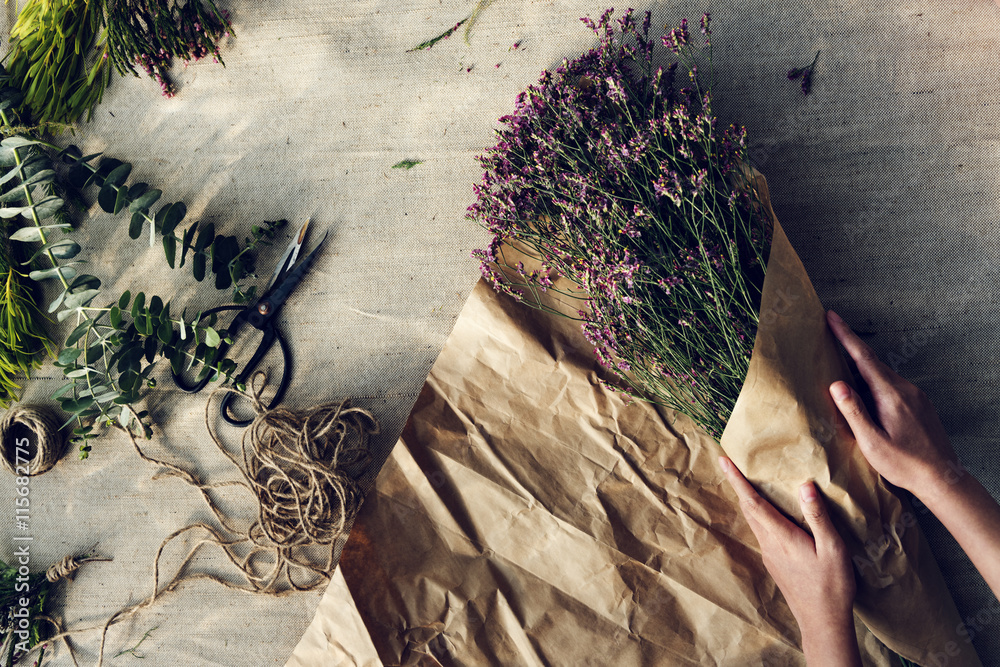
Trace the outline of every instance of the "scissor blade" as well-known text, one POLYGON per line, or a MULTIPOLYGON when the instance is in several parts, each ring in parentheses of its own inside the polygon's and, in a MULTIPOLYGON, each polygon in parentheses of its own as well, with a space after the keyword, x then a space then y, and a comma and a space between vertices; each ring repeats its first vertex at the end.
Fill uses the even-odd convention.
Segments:
POLYGON ((284 252, 277 265, 265 290, 265 293, 270 291, 278 282, 284 278, 290 268, 296 261, 300 250, 304 242, 311 219, 307 219, 296 236, 291 242, 284 252))
POLYGON ((289 295, 302 279, 314 260, 317 253, 320 249, 328 236, 327 232, 316 247, 296 266, 288 271, 282 280, 265 297, 270 303, 270 310, 272 314, 276 313, 283 305, 289 295))

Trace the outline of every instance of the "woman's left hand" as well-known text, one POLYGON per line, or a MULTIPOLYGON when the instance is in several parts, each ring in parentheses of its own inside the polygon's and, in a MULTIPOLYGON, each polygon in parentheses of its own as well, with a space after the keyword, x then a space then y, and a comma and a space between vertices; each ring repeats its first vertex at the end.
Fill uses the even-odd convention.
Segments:
POLYGON ((853 617, 853 603, 856 591, 854 573, 846 546, 836 529, 814 484, 809 482, 800 486, 800 506, 813 535, 793 523, 759 495, 728 457, 720 457, 720 464, 740 500, 740 507, 759 543, 764 564, 784 596, 801 630, 805 657, 810 667, 818 665, 861 665, 853 617))

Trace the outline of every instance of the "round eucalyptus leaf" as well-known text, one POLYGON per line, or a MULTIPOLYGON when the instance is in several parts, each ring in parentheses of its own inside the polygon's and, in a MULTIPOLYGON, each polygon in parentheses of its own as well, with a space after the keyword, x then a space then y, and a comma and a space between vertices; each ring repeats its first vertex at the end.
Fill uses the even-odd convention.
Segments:
POLYGON ((217 348, 221 342, 221 338, 218 332, 213 327, 207 327, 205 330, 205 345, 211 348, 217 348))
POLYGON ((41 281, 52 278, 56 278, 61 274, 64 279, 69 280, 73 278, 76 274, 76 270, 71 267, 65 266, 43 270, 30 272, 29 276, 32 280, 41 281))

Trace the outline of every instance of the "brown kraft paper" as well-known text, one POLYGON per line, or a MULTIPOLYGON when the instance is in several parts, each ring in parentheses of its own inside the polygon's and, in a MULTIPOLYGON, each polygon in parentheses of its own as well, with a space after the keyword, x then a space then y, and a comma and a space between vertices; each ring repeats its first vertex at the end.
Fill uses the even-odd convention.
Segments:
MULTIPOLYGON (((795 619, 761 562, 758 546, 718 465, 719 445, 684 416, 622 397, 598 381, 603 375, 576 322, 524 307, 480 281, 464 308, 413 409, 403 433, 360 513, 340 561, 345 580, 381 661, 387 665, 804 665, 795 619)), ((804 480, 815 479, 852 551, 860 576, 855 616, 865 665, 899 664, 878 640, 924 665, 980 665, 973 647, 957 634, 960 618, 910 510, 891 492, 862 457, 826 392, 830 382, 851 377, 804 269, 777 221, 762 298, 761 321, 747 378, 722 441, 726 451, 766 497, 799 521, 795 491, 804 480)), ((759 187, 767 209, 766 186, 761 177, 759 187)))

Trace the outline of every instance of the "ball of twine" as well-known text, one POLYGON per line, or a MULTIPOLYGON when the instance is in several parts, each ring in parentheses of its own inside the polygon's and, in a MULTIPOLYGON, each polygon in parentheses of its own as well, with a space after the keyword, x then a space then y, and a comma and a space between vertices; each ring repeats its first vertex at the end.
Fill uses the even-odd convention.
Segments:
POLYGON ((18 404, 8 410, 0 420, 0 445, 2 452, 0 459, 3 468, 12 474, 33 476, 41 474, 53 467, 63 453, 65 441, 59 422, 50 411, 40 406, 18 404), (26 457, 31 448, 23 441, 25 437, 34 442, 34 455, 30 458, 26 457))

